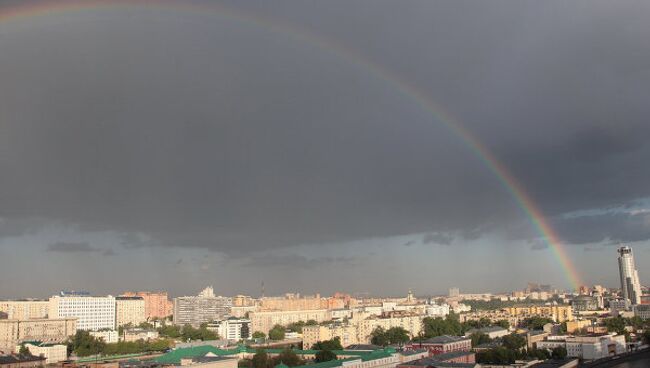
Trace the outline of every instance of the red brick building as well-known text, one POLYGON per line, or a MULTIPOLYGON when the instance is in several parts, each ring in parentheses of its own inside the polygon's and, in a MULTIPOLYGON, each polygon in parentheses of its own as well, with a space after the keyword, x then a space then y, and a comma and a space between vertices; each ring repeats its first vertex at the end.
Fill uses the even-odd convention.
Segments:
POLYGON ((407 345, 407 349, 428 349, 430 356, 432 356, 453 352, 462 351, 466 352, 471 350, 471 339, 467 337, 443 335, 420 341, 411 341, 409 345, 407 345))

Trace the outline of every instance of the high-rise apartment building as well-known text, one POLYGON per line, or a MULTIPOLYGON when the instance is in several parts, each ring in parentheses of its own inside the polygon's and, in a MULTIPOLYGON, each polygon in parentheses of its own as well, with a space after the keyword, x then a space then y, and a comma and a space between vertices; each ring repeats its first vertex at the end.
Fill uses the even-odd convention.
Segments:
POLYGON ((49 318, 56 318, 73 317, 77 318, 77 323, 76 328, 80 330, 89 330, 94 331, 102 329, 114 329, 116 315, 115 310, 116 302, 114 296, 98 297, 76 294, 63 294, 54 296, 49 299, 49 318))
POLYGON ((130 324, 132 326, 137 326, 146 321, 145 312, 145 302, 142 297, 132 296, 119 296, 115 298, 116 306, 115 305, 116 316, 116 327, 122 326, 130 324))
POLYGON ((123 293, 123 296, 135 296, 144 298, 145 308, 145 319, 150 320, 156 318, 160 319, 168 317, 173 314, 173 304, 169 297, 167 292, 163 292, 140 291, 138 292, 127 292, 123 293))
POLYGON ((179 297, 174 299, 174 303, 173 320, 175 325, 183 325, 188 324, 197 327, 201 324, 223 319, 229 315, 232 305, 232 298, 219 296, 215 296, 212 287, 207 287, 197 296, 193 296, 179 297))
POLYGON ((627 246, 623 246, 618 249, 619 256, 618 259, 622 296, 629 305, 633 305, 640 304, 641 300, 641 287, 639 279, 638 272, 635 267, 634 257, 631 248, 627 246))

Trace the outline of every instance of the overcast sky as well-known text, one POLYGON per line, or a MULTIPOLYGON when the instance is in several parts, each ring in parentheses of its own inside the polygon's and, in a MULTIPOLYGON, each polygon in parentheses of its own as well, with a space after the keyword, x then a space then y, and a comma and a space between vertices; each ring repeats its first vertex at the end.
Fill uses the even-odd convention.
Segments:
MULTIPOLYGON (((167 289, 174 295, 192 294, 209 284, 220 294, 259 294, 262 279, 268 294, 288 292, 367 292, 384 295, 439 293, 454 285, 466 291, 500 291, 524 287, 529 280, 568 288, 566 274, 510 194, 466 145, 418 102, 366 65, 371 62, 420 89, 488 147, 528 192, 561 237, 582 279, 589 284, 617 285, 616 245, 628 242, 634 249, 642 283, 650 278, 650 144, 650 3, 646 1, 273 1, 221 3, 228 11, 189 11, 187 7, 124 6, 61 12, 0 22, 0 298, 50 295, 62 289, 83 289, 99 294, 135 289, 167 289)), ((8 4, 0 0, 0 20, 8 4)))

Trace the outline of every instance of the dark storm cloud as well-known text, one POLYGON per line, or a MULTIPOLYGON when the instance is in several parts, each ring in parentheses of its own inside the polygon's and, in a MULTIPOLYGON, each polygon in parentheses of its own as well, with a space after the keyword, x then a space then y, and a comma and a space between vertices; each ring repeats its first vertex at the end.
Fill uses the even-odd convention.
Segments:
POLYGON ((650 213, 643 212, 641 213, 607 213, 596 215, 588 215, 556 221, 555 226, 561 237, 571 244, 579 244, 605 242, 613 244, 642 241, 650 239, 650 213))
POLYGON ((92 246, 87 242, 58 242, 54 243, 48 244, 47 251, 52 252, 72 253, 85 252, 99 252, 100 250, 92 246))
POLYGON ((345 257, 341 256, 333 257, 319 257, 309 258, 302 255, 252 255, 245 260, 242 266, 251 268, 264 267, 299 268, 300 269, 310 269, 316 267, 347 266, 353 266, 359 263, 360 259, 357 257, 345 257))
MULTIPOLYGON (((524 221, 508 192, 457 137, 403 93, 347 58, 296 37, 218 18, 202 21, 186 13, 153 13, 140 9, 127 14, 107 12, 90 21, 63 18, 40 25, 2 34, 0 61, 0 173, 0 217, 13 220, 39 218, 119 233, 124 247, 200 247, 237 256, 308 243, 316 244, 426 232, 423 243, 452 244, 452 234, 476 240, 486 232, 524 221)), ((336 40, 417 85, 454 115, 506 164, 547 215, 554 217, 569 211, 617 204, 649 195, 649 117, 650 5, 646 2, 533 2, 450 2, 255 2, 230 5, 336 40)), ((639 239, 647 236, 638 218, 604 218, 558 222, 559 231, 572 243, 603 239, 639 239)), ((337 262, 336 258, 297 259, 298 264, 337 262)), ((269 258, 250 261, 271 266, 278 260, 269 258)))

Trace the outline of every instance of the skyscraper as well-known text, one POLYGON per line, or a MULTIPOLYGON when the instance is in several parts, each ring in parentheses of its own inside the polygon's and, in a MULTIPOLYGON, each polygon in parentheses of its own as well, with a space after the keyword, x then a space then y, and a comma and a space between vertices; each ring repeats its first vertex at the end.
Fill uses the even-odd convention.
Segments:
POLYGON ((618 259, 621 287, 623 297, 628 305, 635 305, 640 303, 641 293, 641 288, 638 273, 635 267, 634 259, 631 248, 627 246, 623 246, 618 249, 619 256, 618 259))

